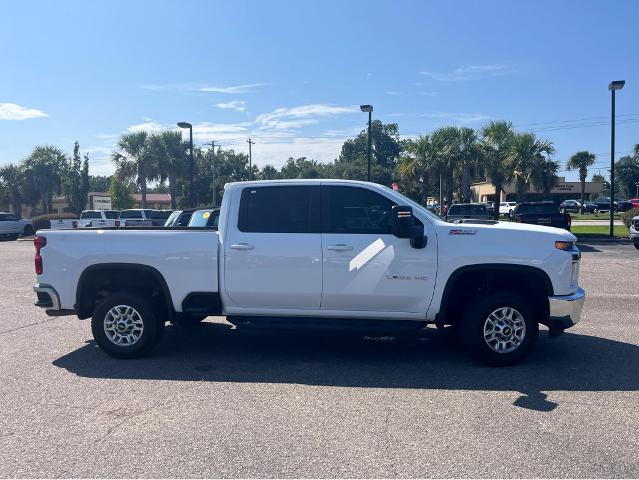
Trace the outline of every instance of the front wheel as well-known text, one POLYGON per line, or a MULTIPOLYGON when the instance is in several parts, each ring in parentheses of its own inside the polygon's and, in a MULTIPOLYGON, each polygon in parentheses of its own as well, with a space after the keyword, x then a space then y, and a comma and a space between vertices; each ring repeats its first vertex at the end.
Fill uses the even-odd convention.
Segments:
POLYGON ((517 294, 509 293, 496 293, 483 297, 477 297, 469 303, 464 314, 460 330, 461 336, 466 349, 476 358, 492 366, 504 366, 514 364, 526 356, 532 348, 538 336, 538 322, 533 316, 526 300, 517 294))
POLYGON ((152 308, 146 300, 140 296, 126 293, 115 293, 102 300, 94 310, 91 324, 93 336, 97 344, 108 354, 117 358, 133 358, 142 356, 152 349, 159 341, 163 333, 164 323, 158 320, 152 308))

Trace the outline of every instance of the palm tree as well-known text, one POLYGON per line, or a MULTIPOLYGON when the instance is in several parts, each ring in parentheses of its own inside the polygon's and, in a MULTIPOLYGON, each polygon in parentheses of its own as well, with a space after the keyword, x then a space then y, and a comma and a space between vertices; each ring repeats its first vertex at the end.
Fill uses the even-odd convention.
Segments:
POLYGON ((595 160, 595 154, 585 151, 580 151, 572 156, 567 163, 567 170, 579 170, 579 179, 581 183, 581 210, 583 214, 585 191, 585 182, 587 178, 588 168, 594 164, 595 160))
POLYGON ((21 216, 24 185, 24 172, 20 167, 13 164, 8 164, 0 168, 0 191, 4 201, 5 201, 11 205, 14 213, 21 216))
POLYGON ((551 142, 539 139, 532 133, 525 132, 515 134, 507 160, 510 175, 515 179, 517 191, 517 202, 525 201, 526 195, 528 191, 528 187, 531 182, 535 168, 543 166, 543 162, 549 160, 550 155, 554 154, 554 148, 551 142))
POLYGON ((504 184, 510 180, 510 173, 508 170, 506 161, 512 145, 515 134, 511 122, 501 121, 493 121, 482 128, 482 134, 483 138, 482 143, 484 155, 484 163, 485 171, 492 184, 495 188, 495 212, 497 214, 502 192, 504 188, 504 184))
POLYGON ((420 136, 416 139, 407 141, 405 149, 408 154, 401 159, 397 169, 400 176, 405 184, 417 187, 423 205, 427 204, 428 190, 433 168, 433 151, 429 136, 420 136))
POLYGON ((460 174, 461 182, 461 198, 463 203, 469 203, 471 200, 471 185, 472 179, 479 169, 481 157, 481 150, 478 142, 477 135, 474 129, 467 127, 458 127, 458 139, 459 143, 458 154, 456 161, 456 167, 460 174))
POLYGON ((460 144, 459 139, 459 131, 457 127, 449 126, 436 129, 430 136, 433 159, 434 173, 441 175, 445 179, 444 184, 446 195, 446 202, 449 206, 452 203, 454 188, 454 168, 456 160, 459 155, 460 144))
POLYGON ((125 177, 134 178, 136 183, 140 189, 142 200, 142 208, 147 208, 147 182, 158 178, 157 166, 154 161, 154 157, 150 153, 148 146, 148 135, 146 131, 141 131, 123 134, 118 143, 118 147, 122 153, 118 152, 114 152, 112 158, 117 168, 119 174, 125 177))
POLYGON ((148 152, 152 159, 152 163, 157 169, 158 176, 161 182, 168 180, 169 191, 171 198, 171 207, 174 211, 177 205, 176 200, 178 193, 178 181, 186 175, 187 167, 187 143, 183 141, 180 132, 167 130, 153 135, 148 139, 148 152))
POLYGON ((44 213, 51 213, 52 209, 52 198, 54 193, 61 194, 62 174, 65 170, 68 161, 66 156, 59 148, 48 145, 44 146, 36 146, 30 155, 25 159, 24 164, 25 190, 30 192, 33 200, 31 204, 35 205, 38 199, 42 199, 44 213))
POLYGON ((537 190, 547 194, 550 193, 551 189, 556 185, 558 178, 556 174, 559 168, 558 162, 548 159, 538 159, 538 162, 534 169, 530 180, 537 190))

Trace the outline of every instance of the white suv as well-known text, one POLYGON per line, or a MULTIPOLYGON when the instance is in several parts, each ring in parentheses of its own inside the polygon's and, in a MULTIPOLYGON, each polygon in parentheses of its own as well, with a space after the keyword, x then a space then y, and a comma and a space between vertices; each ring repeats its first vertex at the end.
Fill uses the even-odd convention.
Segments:
POLYGON ((7 238, 17 238, 21 235, 28 236, 34 234, 32 223, 30 219, 19 219, 15 214, 4 212, 0 212, 0 237, 7 238))
POLYGON ((502 215, 506 216, 511 217, 516 206, 517 206, 517 202, 501 202, 499 208, 499 214, 502 215))

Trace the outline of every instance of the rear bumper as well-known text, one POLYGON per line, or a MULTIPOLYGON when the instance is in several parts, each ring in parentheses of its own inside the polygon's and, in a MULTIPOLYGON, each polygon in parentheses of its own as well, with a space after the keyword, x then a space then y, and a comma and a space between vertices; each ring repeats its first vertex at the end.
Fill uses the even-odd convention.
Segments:
POLYGON ((578 288, 573 294, 562 296, 549 296, 549 303, 550 312, 549 319, 549 327, 552 329, 564 329, 572 327, 579 322, 585 298, 585 292, 582 288, 578 288))
POLYGON ((38 284, 33 287, 34 292, 37 294, 37 301, 35 302, 35 306, 45 309, 45 313, 49 316, 60 316, 75 315, 75 310, 62 309, 60 303, 59 296, 55 289, 52 286, 44 284, 38 284))

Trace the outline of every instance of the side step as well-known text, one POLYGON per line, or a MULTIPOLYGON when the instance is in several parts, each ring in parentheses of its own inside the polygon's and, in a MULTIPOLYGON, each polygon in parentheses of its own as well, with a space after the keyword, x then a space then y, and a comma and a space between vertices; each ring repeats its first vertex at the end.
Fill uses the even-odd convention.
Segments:
POLYGON ((350 331, 366 333, 382 333, 386 334, 414 332, 426 327, 427 321, 397 320, 388 320, 349 318, 300 317, 279 317, 257 316, 228 316, 227 320, 238 328, 249 329, 278 330, 319 330, 350 331))

